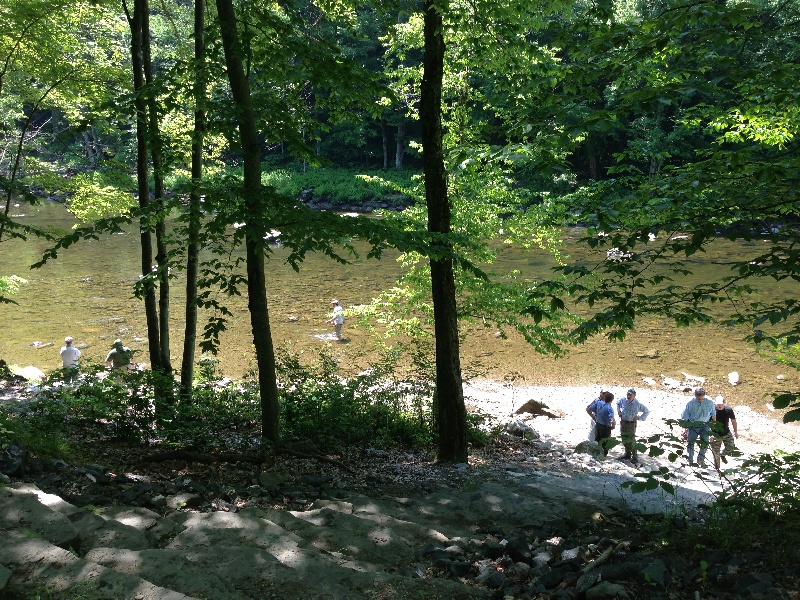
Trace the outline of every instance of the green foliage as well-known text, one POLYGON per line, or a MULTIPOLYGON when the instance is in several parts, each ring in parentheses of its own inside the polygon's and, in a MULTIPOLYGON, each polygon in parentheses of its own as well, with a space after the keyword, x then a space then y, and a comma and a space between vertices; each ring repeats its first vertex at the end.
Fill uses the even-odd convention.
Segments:
POLYGON ((66 438, 61 428, 42 429, 37 421, 31 419, 27 416, 5 410, 0 410, 0 451, 13 442, 22 445, 31 455, 41 458, 68 458, 76 453, 71 444, 66 438))
POLYGON ((281 384, 280 396, 281 400, 282 430, 286 435, 296 435, 311 439, 323 448, 339 448, 349 446, 390 446, 399 445, 412 448, 426 447, 432 443, 430 385, 423 382, 396 378, 394 372, 395 352, 389 351, 381 361, 362 372, 342 378, 339 363, 329 349, 321 350, 315 365, 303 365, 298 356, 283 349, 277 357, 277 367, 281 384))
POLYGON ((326 201, 336 204, 343 204, 396 198, 400 200, 408 198, 416 184, 413 180, 414 172, 402 170, 389 170, 373 171, 318 167, 305 171, 282 169, 265 172, 261 180, 266 184, 275 187, 278 193, 296 198, 302 190, 312 189, 315 201, 326 201))
POLYGON ((83 221, 93 221, 103 218, 129 213, 132 208, 137 205, 133 192, 136 187, 135 181, 128 175, 112 170, 107 171, 95 171, 73 177, 70 183, 74 193, 68 204, 69 210, 77 217, 83 221))
POLYGON ((62 385, 60 370, 43 382, 42 391, 30 404, 30 419, 35 429, 42 431, 59 430, 65 422, 79 426, 101 426, 104 435, 136 440, 145 439, 149 430, 154 425, 155 409, 152 382, 154 375, 151 371, 109 372, 102 367, 86 362, 81 367, 82 373, 73 385, 62 385))
MULTIPOLYGON (((736 469, 728 469, 710 476, 698 471, 700 479, 711 477, 723 485, 717 492, 710 488, 715 498, 710 508, 702 536, 709 536, 714 544, 728 548, 748 548, 755 542, 764 539, 766 531, 781 531, 780 539, 788 547, 794 547, 800 540, 800 457, 800 453, 786 453, 776 450, 774 454, 759 454, 748 457, 736 469)), ((680 478, 668 465, 647 472, 636 473, 636 481, 626 481, 621 485, 636 493, 660 488, 673 495, 680 478)), ((673 464, 684 454, 685 442, 676 436, 658 434, 638 443, 640 452, 647 452, 649 456, 665 456, 673 464)), ((667 421, 671 425, 679 425, 677 421, 667 421)))
MULTIPOLYGON (((257 431, 261 416, 261 409, 257 383, 251 379, 235 382, 228 380, 216 381, 200 376, 193 392, 191 402, 178 401, 174 408, 174 417, 160 424, 159 432, 166 444, 203 451, 210 451, 222 448, 229 449, 244 449, 258 447, 260 440, 257 431)), ((208 374, 208 363, 206 363, 206 374, 208 374)))
POLYGON ((11 276, 0 276, 0 303, 13 303, 14 301, 7 297, 17 293, 22 285, 27 284, 27 280, 12 274, 11 276))

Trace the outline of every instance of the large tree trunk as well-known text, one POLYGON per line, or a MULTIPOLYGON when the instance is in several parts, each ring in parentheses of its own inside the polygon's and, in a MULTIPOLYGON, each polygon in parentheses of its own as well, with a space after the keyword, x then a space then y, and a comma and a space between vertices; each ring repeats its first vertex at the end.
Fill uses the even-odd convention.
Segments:
MULTIPOLYGON (((436 412, 438 435, 438 460, 443 461, 467 462, 466 414, 461 377, 455 285, 452 259, 448 257, 450 249, 450 242, 442 241, 441 257, 430 260, 435 327, 436 374, 436 412)), ((443 71, 445 48, 442 30, 442 18, 435 8, 432 0, 425 0, 424 33, 425 53, 420 105, 425 188, 428 211, 428 230, 433 233, 450 234, 451 218, 442 145, 442 129, 441 108, 443 71)))
POLYGON ((203 144, 205 128, 205 104, 206 86, 204 22, 205 0, 195 0, 194 26, 195 46, 195 73, 193 94, 195 103, 194 124, 194 133, 192 141, 192 185, 189 198, 187 248, 185 323, 183 353, 181 368, 181 396, 186 401, 191 401, 192 396, 198 316, 197 295, 197 279, 199 271, 199 242, 201 215, 200 196, 199 190, 202 177, 203 144))
POLYGON ((131 52, 135 97, 134 102, 136 114, 137 162, 137 186, 139 197, 139 204, 142 214, 140 222, 141 267, 143 278, 144 297, 148 335, 148 345, 152 370, 161 371, 161 350, 159 336, 159 323, 155 292, 155 285, 151 275, 153 261, 150 207, 150 194, 148 178, 148 124, 146 100, 144 94, 143 23, 144 0, 134 0, 134 7, 132 15, 126 10, 131 31, 131 52))
POLYGON ((233 5, 231 0, 216 0, 230 87, 236 109, 243 154, 245 219, 245 236, 248 285, 248 303, 258 367, 262 414, 262 437, 274 441, 280 439, 279 420, 279 409, 274 350, 271 336, 265 280, 263 241, 264 231, 259 226, 262 203, 261 174, 261 151, 249 85, 240 57, 244 55, 240 48, 233 5))
POLYGON ((165 217, 163 208, 165 192, 159 114, 155 95, 151 54, 151 41, 149 29, 149 0, 141 0, 143 13, 142 18, 142 49, 144 74, 147 91, 146 97, 148 109, 149 127, 149 148, 152 161, 154 184, 154 201, 157 212, 155 224, 157 274, 159 294, 158 298, 160 365, 155 383, 157 397, 169 404, 173 402, 172 368, 170 354, 170 336, 169 332, 170 310, 169 303, 170 299, 169 268, 167 255, 165 217))

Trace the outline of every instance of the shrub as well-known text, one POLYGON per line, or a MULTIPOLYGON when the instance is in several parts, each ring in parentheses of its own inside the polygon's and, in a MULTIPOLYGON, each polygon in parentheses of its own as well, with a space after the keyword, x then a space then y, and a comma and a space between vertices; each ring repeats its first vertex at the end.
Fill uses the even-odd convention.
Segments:
POLYGON ((345 379, 339 376, 339 366, 329 349, 322 349, 315 364, 310 366, 302 365, 298 356, 282 349, 278 354, 278 370, 281 383, 280 396, 283 434, 305 437, 326 448, 336 448, 355 445, 385 446, 398 445, 414 448, 429 446, 432 442, 430 400, 430 386, 417 382, 395 378, 390 363, 385 360, 372 365, 366 370, 345 379))

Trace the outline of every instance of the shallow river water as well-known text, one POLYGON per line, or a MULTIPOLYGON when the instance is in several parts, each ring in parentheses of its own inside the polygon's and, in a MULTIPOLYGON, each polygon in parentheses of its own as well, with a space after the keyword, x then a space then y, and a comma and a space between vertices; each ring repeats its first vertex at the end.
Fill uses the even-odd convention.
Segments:
MULTIPOLYGON (((683 372, 707 378, 709 394, 724 393, 729 400, 763 410, 768 399, 763 394, 779 389, 797 389, 798 372, 773 363, 742 341, 747 330, 714 326, 680 328, 663 318, 642 319, 624 342, 613 344, 600 337, 572 350, 567 358, 541 357, 520 338, 500 339, 493 330, 477 326, 464 328, 463 364, 480 363, 484 376, 517 384, 621 385, 647 388, 641 377, 660 379, 661 374, 681 380, 683 372), (742 383, 734 388, 728 383, 728 372, 738 371, 742 383)), ((137 231, 79 243, 42 268, 30 272, 27 267, 38 260, 47 245, 41 241, 4 241, 0 247, 0 273, 20 275, 29 281, 14 298, 18 305, 0 305, 0 358, 17 365, 34 365, 46 371, 60 367, 59 349, 66 334, 74 337, 86 360, 103 361, 113 339, 119 337, 138 352, 139 361, 146 361, 146 329, 142 302, 132 297, 132 284, 140 273, 137 231)), ((331 326, 325 324, 332 298, 340 299, 344 307, 367 302, 395 281, 401 269, 390 252, 380 261, 358 260, 342 266, 320 255, 310 255, 297 274, 284 261, 284 250, 277 248, 266 266, 274 343, 308 353, 331 342, 331 326)), ((230 299, 233 315, 221 342, 220 369, 227 375, 238 378, 253 365, 246 297, 230 299)), ((729 273, 725 263, 735 258, 755 256, 764 244, 758 240, 749 243, 720 240, 706 253, 691 259, 694 283, 729 273)), ((525 255, 508 247, 501 251, 494 270, 519 269, 521 276, 535 281, 552 276, 553 257, 540 250, 525 255)), ((18 221, 67 230, 76 222, 61 204, 16 207, 18 221)), ((369 347, 370 337, 350 320, 345 326, 346 344, 332 344, 346 364, 359 367, 365 363, 355 357, 369 347)), ((173 282, 172 339, 173 366, 179 367, 183 332, 183 285, 180 273, 173 282)), ((576 245, 580 230, 564 231, 565 252, 581 260, 600 260, 605 252, 576 245)), ((764 282, 765 287, 754 296, 759 299, 797 296, 798 285, 764 282)))

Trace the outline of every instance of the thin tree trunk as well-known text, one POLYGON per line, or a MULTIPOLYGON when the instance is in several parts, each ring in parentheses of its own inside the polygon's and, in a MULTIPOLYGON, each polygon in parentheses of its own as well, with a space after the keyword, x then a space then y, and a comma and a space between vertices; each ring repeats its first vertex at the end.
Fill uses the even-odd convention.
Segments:
POLYGON ((403 165, 404 153, 405 138, 404 131, 404 123, 401 121, 397 126, 396 142, 395 165, 395 169, 401 169, 403 165))
POLYGON ((384 170, 388 169, 389 156, 388 151, 388 138, 387 125, 385 120, 381 120, 380 126, 381 132, 382 143, 383 159, 383 168, 384 170))
POLYGON ((262 415, 262 438, 277 442, 280 438, 279 421, 279 409, 274 350, 271 336, 266 289, 263 244, 264 231, 258 225, 263 201, 261 183, 261 151, 249 85, 243 68, 234 10, 232 0, 216 0, 231 93, 235 104, 243 153, 245 218, 245 236, 248 285, 248 301, 259 375, 262 415))
POLYGON ((192 396, 198 316, 197 297, 197 279, 199 271, 199 244, 201 213, 200 198, 200 187, 202 176, 203 143, 205 128, 205 103, 206 85, 204 20, 205 0, 195 0, 194 28, 195 42, 195 73, 193 94, 195 102, 194 129, 192 144, 192 186, 189 198, 187 248, 185 323, 183 352, 181 370, 181 396, 186 401, 191 401, 192 396))
MULTIPOLYGON (((430 260, 435 329, 436 375, 436 412, 438 435, 438 460, 443 461, 465 462, 467 458, 466 415, 461 377, 456 299, 453 264, 449 255, 451 248, 449 242, 442 240, 440 257, 430 260)), ((442 145, 441 101, 445 47, 442 31, 442 18, 435 8, 432 0, 426 0, 424 6, 424 28, 425 52, 420 104, 425 188, 428 211, 428 228, 430 232, 448 235, 451 229, 451 218, 442 145)))
POLYGON ((131 31, 131 53, 135 96, 137 153, 137 186, 139 197, 139 205, 142 212, 140 223, 141 266, 143 278, 144 297, 148 335, 148 346, 152 370, 161 371, 161 350, 159 336, 159 323, 155 291, 155 284, 151 276, 153 260, 150 214, 150 195, 148 177, 148 131, 147 107, 144 95, 144 63, 142 46, 143 40, 143 20, 144 0, 134 0, 134 7, 132 15, 126 10, 131 31))
POLYGON ((169 330, 170 312, 169 301, 170 297, 169 268, 167 255, 164 204, 165 190, 163 168, 163 157, 160 132, 160 122, 155 94, 151 53, 151 44, 149 28, 149 0, 142 0, 142 49, 144 74, 147 91, 146 97, 149 121, 149 148, 153 166, 154 188, 154 201, 157 211, 155 225, 157 274, 159 294, 158 306, 161 373, 164 379, 155 383, 165 395, 165 399, 171 402, 172 392, 172 370, 170 354, 170 337, 169 330))

